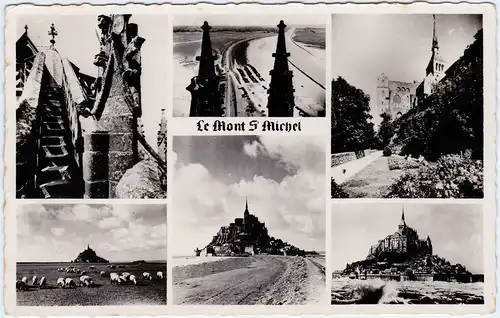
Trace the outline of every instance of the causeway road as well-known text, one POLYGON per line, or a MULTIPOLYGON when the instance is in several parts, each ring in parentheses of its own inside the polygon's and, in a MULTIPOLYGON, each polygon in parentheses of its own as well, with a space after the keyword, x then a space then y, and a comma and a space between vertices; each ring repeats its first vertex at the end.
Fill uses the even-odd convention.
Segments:
POLYGON ((320 267, 307 258, 287 256, 264 256, 258 256, 224 259, 220 261, 173 268, 173 304, 249 305, 254 304, 268 305, 291 304, 306 304, 317 303, 324 299, 325 281, 325 276, 320 267))

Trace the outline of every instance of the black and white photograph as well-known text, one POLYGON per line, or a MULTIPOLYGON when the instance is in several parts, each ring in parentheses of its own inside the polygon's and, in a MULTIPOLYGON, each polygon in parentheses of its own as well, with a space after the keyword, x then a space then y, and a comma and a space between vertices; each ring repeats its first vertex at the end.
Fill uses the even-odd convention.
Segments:
POLYGON ((176 136, 173 140, 173 151, 176 155, 172 197, 173 202, 172 221, 172 263, 173 304, 178 305, 267 305, 328 304, 325 282, 326 215, 325 192, 325 137, 319 136, 302 137, 298 136, 176 136))
POLYGON ((332 69, 331 124, 331 198, 484 198, 483 165, 484 140, 483 98, 483 16, 467 14, 334 14, 332 18, 332 38, 331 65, 332 69))
POLYGON ((28 204, 17 207, 17 232, 16 297, 18 306, 80 306, 167 305, 167 211, 165 205, 155 204, 144 205, 126 204, 107 205, 97 204, 28 204))
POLYGON ((168 48, 167 15, 127 14, 96 15, 74 14, 45 14, 54 8, 47 8, 43 15, 34 14, 18 16, 16 23, 16 198, 166 198, 166 134, 167 128, 165 108, 170 102, 165 89, 168 85, 167 60, 168 48))
POLYGON ((331 305, 374 304, 426 305, 439 304, 484 304, 484 274, 485 268, 483 262, 483 213, 481 204, 413 204, 357 203, 353 204, 332 204, 331 232, 332 238, 329 253, 329 258, 332 271, 331 305))
POLYGON ((276 15, 207 14, 203 15, 174 15, 173 55, 175 80, 173 114, 179 117, 325 117, 326 43, 326 15, 276 15))

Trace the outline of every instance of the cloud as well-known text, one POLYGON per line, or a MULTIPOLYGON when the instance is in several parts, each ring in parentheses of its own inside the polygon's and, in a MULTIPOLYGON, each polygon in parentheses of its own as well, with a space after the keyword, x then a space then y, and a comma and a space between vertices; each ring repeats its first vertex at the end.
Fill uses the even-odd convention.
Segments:
POLYGON ((319 173, 324 170, 325 139, 320 137, 311 138, 310 136, 305 137, 281 138, 277 138, 274 136, 260 136, 258 141, 246 142, 243 147, 244 153, 251 157, 255 158, 260 155, 272 158, 281 162, 286 169, 292 172, 302 169, 314 170, 319 173))
POLYGON ((51 232, 56 236, 61 236, 65 233, 65 229, 63 228, 51 228, 51 232))
POLYGON ((98 226, 102 229, 110 229, 119 227, 121 223, 117 218, 113 217, 106 217, 99 221, 98 226))
POLYGON ((18 213, 18 228, 17 245, 20 252, 18 261, 69 261, 73 259, 88 245, 95 250, 98 255, 112 261, 130 261, 136 258, 148 260, 166 260, 166 246, 167 234, 165 205, 157 204, 141 205, 137 204, 111 205, 74 205, 68 204, 60 205, 43 205, 23 206, 18 213))
POLYGON ((245 142, 243 149, 244 153, 253 158, 256 158, 258 155, 260 151, 260 153, 264 152, 265 154, 265 149, 262 145, 262 144, 257 141, 253 141, 251 142, 245 142))

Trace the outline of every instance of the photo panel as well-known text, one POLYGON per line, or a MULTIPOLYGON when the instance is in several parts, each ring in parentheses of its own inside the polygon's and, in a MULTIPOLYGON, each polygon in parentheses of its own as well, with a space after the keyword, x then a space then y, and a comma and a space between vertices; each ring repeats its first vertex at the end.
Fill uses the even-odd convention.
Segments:
POLYGON ((169 48, 168 15, 136 14, 86 14, 82 11, 63 14, 48 6, 16 17, 16 197, 29 199, 50 198, 115 198, 126 199, 149 198, 166 199, 166 106, 170 101, 165 89, 168 85, 167 59, 169 48))
POLYGON ((157 204, 81 204, 31 204, 19 205, 17 211, 16 302, 17 306, 82 306, 167 305, 167 214, 166 205, 157 204))
POLYGON ((485 246, 483 230, 484 218, 481 204, 469 203, 461 204, 457 203, 439 204, 413 202, 401 204, 397 203, 374 203, 332 204, 331 217, 331 243, 329 252, 331 276, 331 305, 359 305, 363 304, 394 305, 475 305, 485 304, 485 274, 487 270, 484 261, 485 246))
POLYGON ((289 14, 277 15, 229 14, 174 15, 173 56, 175 77, 173 114, 177 117, 325 117, 326 73, 326 15, 303 15, 289 14))
POLYGON ((483 169, 484 165, 483 74, 483 14, 334 14, 332 18, 331 67, 332 71, 331 172, 332 198, 484 198, 483 169))
POLYGON ((314 305, 325 304, 325 250, 326 246, 325 209, 325 140, 323 136, 296 137, 284 136, 174 136, 173 149, 177 158, 173 184, 172 244, 173 268, 172 277, 174 305, 314 305))

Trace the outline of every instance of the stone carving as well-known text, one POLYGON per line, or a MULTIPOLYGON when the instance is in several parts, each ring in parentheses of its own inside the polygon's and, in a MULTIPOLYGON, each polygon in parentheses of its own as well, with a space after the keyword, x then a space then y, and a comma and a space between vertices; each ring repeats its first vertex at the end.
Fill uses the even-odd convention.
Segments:
POLYGON ((125 99, 135 118, 142 116, 141 105, 140 87, 141 65, 141 47, 146 40, 138 35, 138 26, 133 23, 127 23, 132 15, 128 14, 125 15, 113 15, 109 16, 103 15, 98 15, 98 23, 100 47, 100 51, 94 58, 94 63, 98 68, 98 75, 91 88, 95 93, 96 99, 92 109, 81 109, 80 114, 85 117, 92 116, 99 120, 103 111, 111 89, 114 76, 119 75, 123 79, 122 83, 114 83, 124 91, 125 99))

